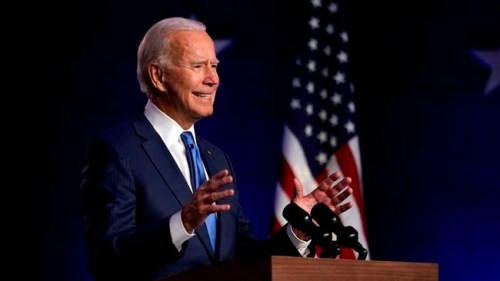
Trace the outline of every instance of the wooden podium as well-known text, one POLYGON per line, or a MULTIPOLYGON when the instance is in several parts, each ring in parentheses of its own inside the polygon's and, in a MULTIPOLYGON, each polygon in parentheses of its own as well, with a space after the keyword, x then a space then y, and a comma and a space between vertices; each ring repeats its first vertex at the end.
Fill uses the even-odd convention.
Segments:
POLYGON ((257 261, 231 260, 222 263, 200 268, 156 281, 190 281, 194 280, 213 281, 233 280, 240 281, 330 281, 354 281, 358 280, 381 281, 411 280, 416 281, 438 281, 438 265, 434 263, 400 262, 388 261, 373 261, 319 258, 310 258, 279 256, 273 256, 257 261))

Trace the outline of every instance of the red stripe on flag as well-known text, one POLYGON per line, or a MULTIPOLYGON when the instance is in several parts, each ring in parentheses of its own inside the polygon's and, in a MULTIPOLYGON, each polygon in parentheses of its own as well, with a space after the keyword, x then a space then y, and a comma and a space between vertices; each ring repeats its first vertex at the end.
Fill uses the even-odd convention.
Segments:
MULTIPOLYGON (((292 170, 287 161, 283 157, 282 162, 280 184, 283 192, 287 195, 290 200, 293 198, 295 190, 293 180, 295 176, 292 170)), ((275 233, 279 230, 282 226, 278 220, 277 219, 277 214, 275 214, 275 216, 272 227, 272 232, 275 233)))
POLYGON ((350 248, 341 247, 340 253, 339 254, 339 258, 342 259, 356 259, 354 252, 354 250, 350 248))
POLYGON ((280 181, 281 186, 283 190, 288 196, 290 199, 293 198, 295 191, 294 183, 293 181, 295 177, 295 176, 290 166, 287 161, 283 158, 282 172, 281 170, 282 175, 280 181))
POLYGON ((352 178, 352 182, 350 186, 353 190, 353 195, 357 204, 361 218, 363 226, 363 231, 366 236, 366 224, 364 216, 364 207, 363 198, 361 190, 361 179, 359 178, 359 174, 356 163, 355 164, 355 159, 352 153, 351 148, 347 143, 339 149, 336 153, 337 161, 344 175, 352 178))

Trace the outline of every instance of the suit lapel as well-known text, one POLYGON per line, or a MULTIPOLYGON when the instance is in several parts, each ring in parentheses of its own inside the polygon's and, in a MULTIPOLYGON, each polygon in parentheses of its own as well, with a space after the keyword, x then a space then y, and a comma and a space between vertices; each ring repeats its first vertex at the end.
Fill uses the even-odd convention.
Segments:
MULTIPOLYGON (((166 185, 172 192, 175 196, 179 205, 179 211, 188 201, 192 195, 190 188, 178 166, 167 147, 165 145, 159 135, 143 114, 142 114, 135 119, 134 123, 137 133, 144 138, 143 147, 145 151, 162 177, 166 185)), ((210 255, 213 256, 213 252, 210 245, 210 240, 206 226, 203 224, 195 230, 196 234, 196 238, 200 239, 205 248, 210 255)), ((211 175, 210 169, 208 174, 211 175)))
MULTIPOLYGON (((215 147, 210 143, 201 138, 197 138, 197 141, 203 161, 209 177, 215 174, 223 169, 227 169, 232 173, 232 167, 227 167, 227 160, 224 154, 219 149, 215 147)), ((217 225, 218 233, 217 242, 216 244, 219 250, 216 252, 219 254, 228 251, 223 248, 226 247, 230 247, 231 243, 226 243, 232 240, 234 236, 232 232, 228 233, 226 230, 227 226, 234 224, 234 218, 231 212, 224 212, 222 213, 218 213, 217 225), (223 244, 221 241, 227 241, 223 244)), ((226 188, 230 188, 234 187, 232 183, 231 185, 224 187, 226 188)), ((220 258, 219 255, 215 258, 220 258)), ((208 238, 208 232, 207 234, 207 240, 208 238)))

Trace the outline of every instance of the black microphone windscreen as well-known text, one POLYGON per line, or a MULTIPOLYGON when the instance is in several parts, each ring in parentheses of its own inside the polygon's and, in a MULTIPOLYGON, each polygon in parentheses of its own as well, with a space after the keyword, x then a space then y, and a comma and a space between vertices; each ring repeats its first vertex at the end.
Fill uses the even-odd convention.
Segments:
POLYGON ((289 203, 283 210, 283 217, 294 227, 302 231, 310 233, 314 230, 315 226, 310 215, 300 207, 294 203, 289 203))
POLYGON ((329 207, 322 203, 318 203, 312 208, 311 213, 312 218, 320 225, 328 229, 333 232, 338 233, 343 227, 339 217, 329 207))

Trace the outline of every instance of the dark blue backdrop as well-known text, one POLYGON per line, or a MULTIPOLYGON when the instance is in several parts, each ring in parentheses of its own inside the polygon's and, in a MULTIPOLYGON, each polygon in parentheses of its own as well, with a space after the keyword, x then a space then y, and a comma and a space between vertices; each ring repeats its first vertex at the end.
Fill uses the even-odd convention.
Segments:
MULTIPOLYGON (((484 92, 490 73, 487 65, 476 57, 471 50, 498 50, 500 37, 498 1, 405 1, 395 4, 390 1, 350 1, 351 56, 356 86, 358 121, 363 169, 368 236, 372 260, 439 262, 440 280, 497 280, 500 246, 500 163, 500 95, 498 86, 488 94, 484 92)), ((84 149, 89 138, 101 130, 124 120, 143 107, 146 98, 139 91, 135 75, 136 47, 147 28, 162 17, 195 15, 208 25, 210 33, 217 39, 231 38, 233 43, 219 54, 221 83, 213 116, 198 123, 199 133, 226 150, 232 157, 242 195, 242 203, 253 222, 256 234, 264 239, 268 234, 272 215, 275 184, 278 174, 283 104, 281 98, 289 80, 288 72, 300 33, 296 25, 301 16, 297 1, 141 1, 108 1, 81 2, 66 12, 56 13, 41 33, 45 35, 37 44, 56 43, 48 48, 45 64, 56 71, 49 72, 40 67, 37 72, 47 79, 42 84, 48 94, 41 95, 45 105, 33 105, 47 114, 44 127, 50 129, 40 141, 43 162, 37 167, 45 173, 28 203, 37 210, 34 216, 40 223, 29 227, 24 244, 35 247, 39 255, 25 254, 20 260, 33 264, 35 280, 92 280, 87 268, 86 253, 83 243, 83 226, 78 204, 79 177, 84 149)))

